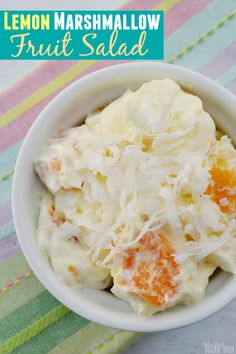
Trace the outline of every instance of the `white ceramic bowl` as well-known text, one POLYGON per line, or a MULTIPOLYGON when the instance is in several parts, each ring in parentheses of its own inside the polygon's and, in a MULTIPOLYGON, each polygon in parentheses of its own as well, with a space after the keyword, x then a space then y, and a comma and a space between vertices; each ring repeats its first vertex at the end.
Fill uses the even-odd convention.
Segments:
POLYGON ((229 135, 236 143, 236 98, 222 87, 205 77, 187 69, 167 64, 148 62, 139 62, 114 66, 95 72, 79 80, 67 88, 49 103, 33 124, 24 141, 17 160, 13 181, 13 191, 12 198, 13 214, 17 235, 25 256, 34 272, 45 287, 60 301, 76 313, 88 319, 108 326, 127 330, 148 332, 171 329, 190 324, 205 318, 214 313, 230 302, 236 295, 236 277, 220 271, 210 282, 204 298, 196 304, 189 306, 177 306, 149 318, 141 317, 135 314, 129 305, 108 292, 100 290, 86 289, 76 291, 60 281, 57 277, 47 261, 42 257, 36 243, 35 234, 38 212, 38 204, 35 193, 40 190, 41 186, 34 172, 33 161, 49 138, 61 127, 70 127, 78 123, 80 119, 100 105, 120 96, 129 88, 136 89, 143 83, 158 78, 172 78, 182 85, 185 89, 190 90, 202 99, 206 110, 212 115, 218 127, 229 135))

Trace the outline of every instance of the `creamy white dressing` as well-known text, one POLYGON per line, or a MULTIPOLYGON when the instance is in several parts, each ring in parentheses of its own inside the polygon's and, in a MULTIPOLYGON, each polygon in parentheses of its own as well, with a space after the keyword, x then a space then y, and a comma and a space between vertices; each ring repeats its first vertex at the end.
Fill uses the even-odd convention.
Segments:
MULTIPOLYGON (((206 192, 209 185, 211 168, 219 160, 227 161, 227 166, 236 172, 236 152, 229 138, 224 136, 217 140, 215 125, 209 114, 204 111, 201 100, 197 97, 185 92, 171 79, 153 81, 145 84, 135 92, 130 91, 110 104, 101 112, 87 117, 84 125, 64 131, 59 137, 50 141, 35 162, 35 168, 41 180, 48 190, 43 197, 39 221, 38 242, 41 249, 45 252, 58 276, 70 285, 78 287, 91 287, 102 289, 114 282, 113 293, 131 304, 136 312, 150 315, 178 303, 190 304, 203 296, 210 276, 218 265, 226 271, 236 274, 236 230, 234 217, 223 212, 219 207, 229 205, 229 201, 223 198, 218 206, 206 192), (163 235, 173 246, 175 260, 178 264, 179 273, 175 280, 177 287, 175 295, 161 306, 150 303, 132 292, 131 286, 120 283, 121 276, 124 281, 123 261, 117 263, 116 259, 122 259, 130 249, 134 249, 149 231, 163 235), (48 211, 53 204, 53 210, 48 211)), ((131 271, 125 280, 131 283, 131 271)), ((231 188, 232 194, 236 188, 231 188)))

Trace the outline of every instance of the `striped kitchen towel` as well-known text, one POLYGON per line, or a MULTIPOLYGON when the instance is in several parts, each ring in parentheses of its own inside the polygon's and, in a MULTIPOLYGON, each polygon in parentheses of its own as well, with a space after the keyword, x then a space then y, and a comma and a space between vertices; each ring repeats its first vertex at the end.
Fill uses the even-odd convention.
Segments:
MULTIPOLYGON (((71 312, 46 291, 33 274, 26 262, 18 244, 12 220, 11 205, 10 201, 12 176, 17 155, 23 139, 35 119, 40 112, 55 95, 72 82, 88 73, 106 66, 115 64, 117 62, 73 61, 59 61, 55 62, 45 62, 34 70, 8 90, 0 94, 0 353, 55 353, 59 354, 70 353, 96 354, 103 353, 121 353, 133 341, 137 338, 137 334, 129 332, 111 329, 91 322, 71 312)), ((226 87, 236 94, 236 4, 235 0, 168 0, 164 1, 152 0, 131 0, 122 7, 126 9, 165 9, 165 61, 185 66, 206 74, 226 87)))

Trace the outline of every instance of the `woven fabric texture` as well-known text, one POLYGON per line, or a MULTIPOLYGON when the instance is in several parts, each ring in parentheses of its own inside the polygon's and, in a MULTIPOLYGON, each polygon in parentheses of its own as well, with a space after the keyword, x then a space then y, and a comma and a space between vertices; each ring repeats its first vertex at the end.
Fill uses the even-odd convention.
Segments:
MULTIPOLYGON (((9 89, 0 94, 0 353, 31 353, 40 354, 47 353, 62 354, 66 353, 91 354, 113 354, 120 353, 137 338, 138 334, 105 327, 88 321, 70 311, 45 290, 34 275, 21 252, 14 229, 11 207, 11 188, 12 176, 17 155, 24 137, 37 116, 51 99, 72 82, 93 71, 117 63, 117 61, 59 61, 57 62, 45 62, 9 89)), ((228 88, 231 92, 236 93, 236 0, 197 0, 132 0, 123 5, 122 9, 161 9, 165 11, 165 61, 184 66, 203 73, 228 88)))

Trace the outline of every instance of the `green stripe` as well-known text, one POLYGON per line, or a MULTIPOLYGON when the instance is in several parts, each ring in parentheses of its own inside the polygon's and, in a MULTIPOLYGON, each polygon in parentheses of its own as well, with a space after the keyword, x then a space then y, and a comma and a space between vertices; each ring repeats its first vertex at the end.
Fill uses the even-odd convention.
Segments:
POLYGON ((175 60, 175 64, 180 65, 191 68, 191 69, 196 70, 200 68, 211 60, 217 55, 225 49, 232 44, 235 39, 232 35, 236 30, 236 23, 235 18, 230 17, 232 18, 225 22, 224 22, 223 26, 217 28, 216 32, 211 32, 213 28, 209 29, 210 34, 205 40, 200 42, 199 45, 195 46, 193 50, 189 50, 185 52, 183 56, 178 56, 178 60, 175 60), (220 45, 217 44, 220 43, 220 45))
POLYGON ((9 222, 2 227, 0 229, 0 240, 8 236, 14 232, 15 230, 13 221, 11 221, 9 222))
POLYGON ((18 275, 25 272, 25 271, 30 268, 22 252, 20 252, 20 253, 1 264, 0 265, 0 275, 1 273, 0 280, 0 288, 2 288, 6 283, 15 279, 17 275, 18 275))
MULTIPOLYGON (((217 33, 217 41, 223 42, 223 46, 227 47, 232 41, 232 31, 235 26, 235 22, 231 21, 235 15, 234 13, 228 15, 228 20, 225 18, 217 24, 206 33, 200 36, 196 41, 192 43, 187 47, 183 49, 174 57, 169 58, 168 62, 174 63, 176 61, 189 67, 196 69, 199 63, 199 59, 203 58, 204 63, 206 60, 206 55, 208 56, 208 60, 219 52, 215 43, 216 37, 212 41, 212 34, 217 33), (226 31, 221 29, 222 25, 227 26, 226 31), (205 44, 204 40, 207 36, 208 40, 205 44), (204 45, 206 46, 206 51, 202 50, 204 45), (196 51, 200 51, 198 56, 196 55, 196 51), (211 37, 208 37, 210 33, 211 37), (201 44, 201 46, 198 45, 201 44), (195 49, 195 51, 192 50, 195 49)), ((6 185, 0 184, 0 199, 3 203, 9 198, 9 194, 11 189, 11 180, 10 178, 4 183, 6 185)), ((5 236, 5 232, 0 230, 0 238, 5 236)), ((222 45, 221 48, 222 51, 222 45)))
POLYGON ((179 59, 183 57, 186 53, 190 52, 196 47, 200 44, 204 42, 206 39, 214 34, 221 28, 229 21, 230 21, 234 18, 236 14, 236 10, 234 10, 222 19, 221 20, 221 21, 215 24, 206 32, 205 32, 199 37, 194 41, 188 45, 189 46, 183 48, 178 54, 172 57, 168 60, 169 63, 173 63, 177 61, 179 59))
MULTIPOLYGON (((41 293, 44 289, 40 282, 39 282, 35 276, 31 276, 23 281, 18 285, 16 285, 10 289, 7 293, 0 294, 0 323, 2 317, 6 317, 24 305, 34 297, 41 293)), ((1 329, 1 322, 0 327, 1 329)))
POLYGON ((236 76, 236 66, 235 66, 231 68, 226 72, 217 80, 220 84, 225 86, 229 84, 234 80, 235 80, 236 76))
MULTIPOLYGON (((218 22, 225 16, 235 9, 235 1, 231 1, 214 0, 211 4, 194 16, 188 21, 168 37, 166 38, 165 45, 165 54, 167 59, 175 55, 181 48, 189 46, 193 42, 205 32, 206 32, 213 26, 218 22)), ((235 37, 231 34, 232 39, 235 37)))
MULTIPOLYGON (((227 20, 232 20, 236 13, 236 11, 234 11, 226 17, 217 24, 206 33, 205 33, 188 47, 183 49, 178 55, 174 57, 169 59, 169 62, 174 62, 177 60, 181 60, 181 58, 190 52, 206 38, 214 33, 222 26, 225 25, 227 20)), ((9 223, 11 224, 5 226, 1 229, 0 230, 0 239, 8 235, 12 232, 14 231, 14 227, 12 223, 9 223)), ((2 196, 0 192, 0 200, 1 199, 5 201, 7 197, 8 199, 8 194, 10 189, 10 185, 9 181, 7 181, 7 185, 1 185, 0 187, 0 191, 1 191, 2 188, 2 196)), ((235 73, 233 68, 231 73, 231 70, 230 73, 226 73, 226 77, 224 77, 224 76, 220 79, 222 84, 226 84, 235 78, 231 76, 232 72, 235 73)), ((231 37, 231 31, 232 30, 228 31, 230 34, 230 39, 231 37)), ((192 60, 191 59, 192 66, 194 61, 192 60)), ((208 52, 212 52, 209 49, 208 52)), ((195 57, 197 57, 198 58, 199 57, 195 55, 195 57)), ((205 53, 204 56, 205 58, 205 53)))
MULTIPOLYGON (((183 38, 177 40, 174 36, 175 36, 177 31, 172 34, 171 36, 166 39, 166 59, 173 61, 172 56, 176 57, 176 52, 178 58, 177 62, 183 58, 190 51, 186 51, 183 56, 182 49, 189 46, 191 48, 194 43, 203 35, 203 31, 205 27, 199 26, 199 22, 202 24, 200 16, 202 16, 202 12, 197 15, 190 21, 186 22, 188 23, 179 29, 186 34, 191 35, 186 43, 182 40, 183 38), (192 21, 197 21, 198 31, 189 31, 188 27, 191 28, 193 24, 192 21), (200 35, 197 38, 196 34, 200 35), (192 35, 194 32, 194 38, 192 35), (175 50, 172 49, 175 47, 175 50)), ((22 140, 12 146, 0 155, 0 171, 2 171, 1 175, 10 171, 14 168, 15 159, 22 141, 22 140)), ((204 20, 206 23, 206 31, 210 30, 210 26, 214 26, 217 20, 222 21, 222 15, 227 15, 231 9, 235 7, 230 4, 227 3, 227 6, 223 6, 223 10, 219 12, 216 17, 214 11, 215 6, 214 2, 211 6, 207 7, 209 12, 208 16, 204 16, 204 20)), ((206 57, 209 56, 208 60, 215 55, 216 55, 219 50, 219 46, 216 46, 214 42, 212 49, 206 48, 205 52, 201 49, 200 55, 194 55, 194 60, 191 59, 188 64, 184 64, 193 68, 193 61, 196 69, 197 63, 202 64, 206 62, 206 57), (203 63, 199 63, 199 59, 204 61, 203 63)), ((0 185, 0 200, 7 201, 7 195, 10 190, 9 185, 4 186, 3 190, 1 190, 1 183, 0 185)), ((220 50, 228 45, 233 39, 232 34, 232 30, 229 31, 229 39, 227 35, 221 43, 220 50)), ((181 33, 180 36, 183 37, 181 33)))
POLYGON ((11 122, 13 122, 18 116, 22 115, 41 102, 46 98, 47 98, 58 90, 63 88, 67 84, 71 83, 74 78, 75 78, 86 70, 90 68, 96 62, 93 60, 82 60, 84 61, 79 61, 74 65, 66 71, 61 74, 39 89, 28 96, 22 101, 16 105, 11 108, 0 117, 0 129, 4 127, 11 122))
MULTIPOLYGON (((21 115, 40 102, 51 94, 54 93, 65 85, 70 82, 76 77, 85 71, 92 67, 92 65, 97 62, 94 60, 86 60, 84 61, 80 61, 73 66, 69 69, 44 86, 39 89, 38 91, 34 92, 24 100, 17 105, 11 108, 0 117, 0 128, 4 127, 8 124, 16 119, 20 115, 21 115)), ((160 8, 165 8, 165 6, 167 11, 181 0, 168 0, 164 3, 157 7, 160 8)))
POLYGON ((26 304, 22 306, 12 313, 7 316, 3 317, 0 322, 0 331, 2 339, 6 341, 19 332, 24 330, 26 328, 26 324, 30 326, 36 321, 43 317, 48 312, 58 307, 60 303, 47 291, 45 289, 43 292, 29 300, 26 304))
MULTIPOLYGON (((82 330, 78 332, 78 328, 74 328, 75 332, 73 330, 70 326, 72 321, 71 317, 76 316, 78 319, 79 317, 71 313, 63 316, 63 306, 59 306, 54 309, 54 308, 30 326, 24 329, 14 337, 8 339, 8 349, 12 350, 21 344, 20 338, 23 338, 23 341, 27 341, 32 338, 29 342, 15 350, 16 353, 31 353, 33 348, 37 349, 37 353, 46 353, 50 348, 55 347, 55 353, 60 353, 59 351, 64 345, 64 349, 68 346, 70 351, 70 342, 74 339, 76 353, 78 353, 78 347, 82 341, 78 341, 78 339, 82 330), (31 338, 44 329, 43 320, 46 321, 46 326, 57 320, 57 315, 59 318, 62 313, 63 318, 52 325, 35 337, 31 338), (66 339, 69 331, 71 338, 66 339), (63 335, 67 331, 67 336, 63 335), (56 332, 59 336, 54 336, 56 332), (65 340, 63 344, 61 343, 65 340)), ((196 47, 196 44, 190 46, 190 52, 188 49, 185 54, 177 59, 177 61, 189 63, 189 66, 199 65, 206 56, 212 55, 212 51, 210 49, 207 51, 202 49, 208 47, 209 45, 217 47, 215 50, 219 50, 219 47, 215 45, 216 40, 220 38, 225 38, 225 31, 219 30, 216 36, 208 37, 208 42, 202 42, 201 37, 198 44, 201 43, 201 46, 196 47), (198 56, 195 54, 199 51, 204 53, 200 57, 200 61, 196 64, 198 56), (191 61, 190 57, 194 57, 195 61, 191 61), (196 48, 196 51, 191 51, 196 48)), ((112 340, 107 342, 106 349, 102 346, 96 353, 115 353, 115 348, 119 347, 119 351, 121 342, 124 345, 128 342, 131 337, 133 341, 134 335, 120 332, 112 340)), ((221 77, 218 81, 227 84, 236 73, 234 67, 221 77)), ((224 41, 222 45, 227 46, 228 41, 232 39, 232 33, 230 38, 230 31, 232 32, 233 26, 232 22, 226 25, 227 28, 226 45, 224 41)), ((0 191, 0 198, 5 196, 0 191)), ((178 45, 182 45, 181 41, 178 41, 178 45)), ((95 327, 100 328, 101 326, 94 325, 95 327)), ((93 336, 96 331, 90 333, 93 336)), ((61 352, 62 353, 67 353, 65 350, 61 352)), ((28 308, 28 303, 26 306, 26 311, 28 308)), ((29 280, 27 278, 26 283, 27 284, 29 280)), ((106 333, 107 329, 105 328, 104 332, 106 333)), ((24 322, 28 323, 28 319, 24 322)), ((90 332, 86 332, 87 336, 90 332)), ((213 51, 213 56, 216 54, 213 51)), ((220 48, 222 51, 222 46, 220 48)))
POLYGON ((9 171, 7 171, 4 175, 0 176, 0 181, 4 181, 10 178, 13 174, 13 170, 9 171))
POLYGON ((30 326, 29 326, 22 331, 18 333, 14 336, 12 337, 4 343, 3 344, 3 352, 11 353, 12 352, 18 347, 29 341, 30 339, 38 334, 49 326, 56 321, 66 315, 69 311, 70 310, 65 307, 66 306, 60 305, 39 319, 30 326))
POLYGON ((11 198, 11 192, 12 176, 8 179, 3 181, 0 181, 0 204, 3 204, 11 198))
MULTIPOLYGON (((114 330, 110 328, 90 322, 87 326, 81 329, 74 334, 68 338, 63 342, 52 349, 49 354, 57 354, 74 353, 78 353, 78 345, 81 353, 85 354, 94 347, 95 349, 100 344, 102 340, 107 339, 106 343, 113 340, 113 336, 114 330)), ((132 332, 132 338, 134 338, 134 334, 132 332)))
MULTIPOLYGON (((228 76, 227 75, 224 79, 226 80, 227 83, 227 77, 230 77, 228 76)), ((201 41, 198 42, 201 43, 201 41)), ((224 76, 224 75, 223 74, 223 76, 224 76)), ((231 77, 232 77, 232 76, 231 75, 231 77)))
POLYGON ((90 347, 94 346, 101 341, 104 336, 108 336, 108 337, 112 335, 113 329, 100 325, 90 322, 87 326, 77 331, 72 335, 56 346, 50 351, 50 354, 57 354, 74 353, 78 352, 78 344, 79 342, 80 353, 86 353, 90 347))
MULTIPOLYGON (((199 36, 201 35, 203 31, 209 29, 209 25, 212 25, 219 20, 233 8, 232 4, 227 3, 227 6, 223 6, 221 0, 216 0, 202 12, 196 15, 182 27, 170 35, 166 40, 166 58, 170 57, 179 51, 183 46, 188 45, 193 41, 199 36), (197 26, 196 31, 189 31, 188 28, 192 28, 193 26, 197 26), (192 37, 188 37, 188 41, 186 42, 183 41, 187 35, 192 37), (204 21, 206 28, 202 26, 204 21), (184 39, 182 32, 184 31, 185 34, 184 39), (214 10, 220 9, 219 12, 214 10), (198 25, 201 23, 201 26, 198 25), (176 37, 178 34, 178 38, 176 37)), ((1 175, 3 175, 9 171, 13 170, 15 161, 21 144, 23 140, 20 140, 5 151, 0 155, 0 167, 1 175)))
POLYGON ((111 338, 107 340, 104 346, 101 342, 101 344, 97 346, 97 348, 92 352, 94 353, 88 352, 84 354, 119 354, 123 353, 124 350, 132 344, 134 340, 140 338, 141 334, 123 331, 119 331, 111 338))
MULTIPOLYGON (((35 354, 42 354, 47 353, 56 346, 63 342, 69 337, 83 328, 89 323, 89 321, 71 312, 70 312, 60 319, 55 322, 45 330, 41 332, 36 336, 35 336, 28 342, 23 345, 25 346, 20 347, 11 354, 19 354, 32 353, 32 347, 35 354)), ((63 354, 78 353, 76 354, 82 353, 80 350, 80 344, 78 341, 77 345, 76 352, 73 353, 72 351, 66 352, 63 354)))
MULTIPOLYGON (((1 153, 0 156, 0 175, 2 176, 6 174, 8 172, 13 170, 14 168, 15 162, 21 145, 23 141, 24 140, 19 140, 13 145, 12 145, 1 153)), ((1 130, 0 133, 1 135, 1 130)))

